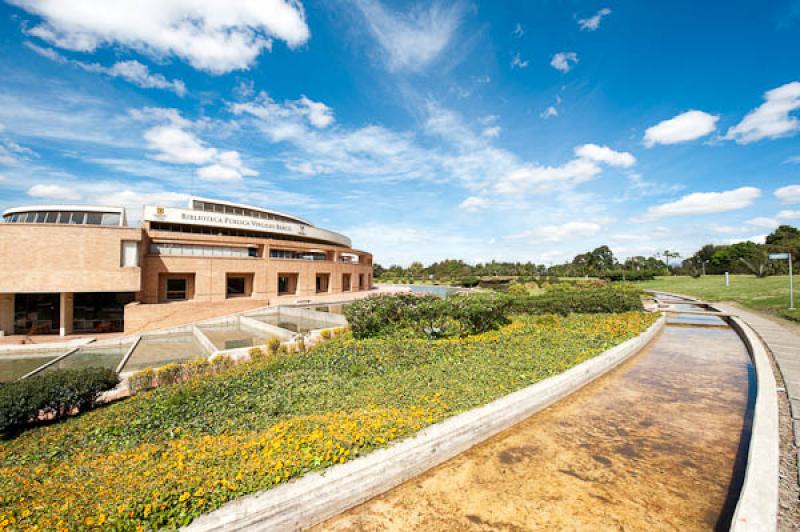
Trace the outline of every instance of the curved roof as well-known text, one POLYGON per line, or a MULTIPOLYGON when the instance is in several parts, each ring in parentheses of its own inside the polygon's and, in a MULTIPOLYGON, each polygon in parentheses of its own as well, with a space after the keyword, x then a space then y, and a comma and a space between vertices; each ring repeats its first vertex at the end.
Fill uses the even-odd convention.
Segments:
POLYGON ((125 214, 125 209, 121 207, 94 205, 64 204, 40 204, 38 205, 29 205, 10 208, 5 210, 2 215, 4 217, 8 215, 29 212, 54 211, 64 211, 71 212, 75 211, 92 212, 117 213, 125 214))
POLYGON ((217 204, 238 208, 267 213, 282 217, 310 227, 314 227, 314 224, 306 220, 295 215, 289 214, 284 212, 246 204, 242 204, 229 201, 202 197, 198 196, 192 196, 189 200, 189 208, 193 210, 195 201, 217 204))

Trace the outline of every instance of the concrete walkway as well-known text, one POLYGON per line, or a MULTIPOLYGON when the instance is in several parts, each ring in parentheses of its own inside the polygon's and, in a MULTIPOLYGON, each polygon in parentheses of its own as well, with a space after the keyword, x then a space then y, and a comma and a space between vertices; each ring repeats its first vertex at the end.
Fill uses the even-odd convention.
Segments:
MULTIPOLYGON (((723 311, 740 317, 754 329, 772 353, 782 376, 790 404, 791 415, 793 422, 794 446, 800 448, 800 334, 769 319, 758 314, 730 305, 714 303, 713 305, 723 311)), ((798 466, 798 481, 800 481, 800 460, 798 466)))

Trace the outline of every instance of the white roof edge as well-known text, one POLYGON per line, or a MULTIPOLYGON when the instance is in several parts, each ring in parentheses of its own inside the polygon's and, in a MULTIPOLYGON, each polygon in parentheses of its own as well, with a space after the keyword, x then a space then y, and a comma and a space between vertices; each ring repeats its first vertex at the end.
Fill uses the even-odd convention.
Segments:
POLYGON ((122 207, 95 205, 65 204, 41 204, 37 205, 29 205, 9 208, 4 211, 2 215, 5 216, 11 214, 35 211, 74 211, 97 212, 103 212, 125 214, 126 210, 122 207))
POLYGON ((245 209, 269 213, 285 217, 309 226, 314 228, 314 224, 305 219, 295 215, 272 209, 245 204, 237 203, 225 200, 195 196, 191 196, 189 199, 189 209, 193 209, 193 202, 198 201, 214 203, 245 209))

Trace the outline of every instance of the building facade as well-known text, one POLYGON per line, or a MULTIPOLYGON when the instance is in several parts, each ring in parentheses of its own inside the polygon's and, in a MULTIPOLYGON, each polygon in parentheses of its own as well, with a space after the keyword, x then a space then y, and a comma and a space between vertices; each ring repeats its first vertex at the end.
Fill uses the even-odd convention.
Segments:
POLYGON ((279 302, 295 303, 313 300, 312 296, 363 291, 372 288, 372 255, 353 249, 347 236, 317 227, 304 219, 276 211, 222 201, 193 197, 186 208, 145 206, 141 227, 128 227, 125 209, 99 206, 67 205, 40 205, 5 210, 0 228, 0 330, 7 334, 68 334, 124 331, 131 332, 158 324, 166 326, 279 302))

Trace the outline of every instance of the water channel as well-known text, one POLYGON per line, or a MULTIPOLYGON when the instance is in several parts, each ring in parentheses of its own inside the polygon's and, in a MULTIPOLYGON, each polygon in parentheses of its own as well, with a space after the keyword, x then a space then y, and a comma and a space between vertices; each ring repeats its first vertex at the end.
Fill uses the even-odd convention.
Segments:
MULTIPOLYGON (((501 434, 439 466, 317 527, 323 530, 727 530, 743 479, 755 391, 754 374, 746 348, 735 332, 716 316, 672 313, 665 328, 644 351, 586 387, 501 434)), ((695 312, 703 308, 685 303, 678 309, 695 312)))

